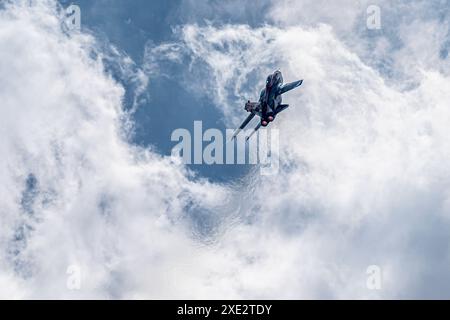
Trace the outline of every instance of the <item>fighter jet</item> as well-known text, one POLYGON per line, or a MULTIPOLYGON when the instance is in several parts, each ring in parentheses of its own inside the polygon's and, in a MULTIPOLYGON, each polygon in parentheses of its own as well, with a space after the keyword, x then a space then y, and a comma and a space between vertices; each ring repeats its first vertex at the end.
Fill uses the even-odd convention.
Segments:
POLYGON ((262 127, 267 127, 270 122, 274 121, 277 115, 288 108, 289 104, 282 104, 282 94, 283 94, 300 86, 303 82, 303 80, 296 81, 288 84, 283 84, 283 77, 281 72, 278 70, 267 77, 266 86, 261 92, 259 102, 254 102, 248 101, 245 105, 245 110, 251 114, 248 117, 234 133, 232 139, 235 139, 240 132, 246 127, 255 116, 259 116, 261 121, 247 138, 245 139, 248 140, 262 127))

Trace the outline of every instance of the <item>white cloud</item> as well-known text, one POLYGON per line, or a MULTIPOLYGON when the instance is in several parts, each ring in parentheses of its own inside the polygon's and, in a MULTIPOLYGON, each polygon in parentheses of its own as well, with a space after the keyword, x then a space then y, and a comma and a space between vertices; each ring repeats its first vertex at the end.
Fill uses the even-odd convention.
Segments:
POLYGON ((345 33, 351 30, 357 22, 358 17, 365 11, 368 5, 367 1, 353 0, 345 0, 335 1, 331 3, 329 1, 321 0, 317 1, 311 0, 302 0, 298 1, 290 0, 282 0, 272 4, 271 9, 267 15, 275 22, 283 26, 294 26, 298 25, 307 26, 316 26, 320 24, 332 25, 336 32, 345 33))
POLYGON ((448 3, 444 1, 433 2, 420 0, 413 1, 359 0, 343 0, 334 2, 302 0, 298 1, 282 0, 273 4, 267 13, 267 17, 279 26, 289 26, 316 27, 322 23, 330 26, 337 38, 347 46, 367 64, 383 73, 390 85, 399 86, 407 89, 415 86, 420 81, 421 75, 417 73, 418 67, 422 66, 448 74, 449 70, 449 62, 439 57, 442 48, 448 40, 449 24, 448 3), (379 30, 370 30, 367 26, 367 20, 372 14, 367 8, 376 5, 380 10, 380 19, 381 25, 379 30))

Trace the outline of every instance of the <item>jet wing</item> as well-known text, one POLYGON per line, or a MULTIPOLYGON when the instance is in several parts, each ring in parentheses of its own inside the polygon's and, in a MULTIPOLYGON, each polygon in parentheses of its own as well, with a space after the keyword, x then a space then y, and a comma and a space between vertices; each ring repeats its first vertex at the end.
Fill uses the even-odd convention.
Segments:
POLYGON ((289 104, 282 104, 278 106, 275 113, 278 114, 287 109, 288 107, 289 109, 289 104))
POLYGON ((236 138, 239 133, 246 127, 255 116, 254 112, 253 114, 252 112, 245 120, 241 125, 234 133, 232 137, 232 140, 236 138))
POLYGON ((299 80, 299 81, 294 82, 283 85, 280 90, 280 94, 283 94, 300 86, 303 82, 303 80, 299 80))

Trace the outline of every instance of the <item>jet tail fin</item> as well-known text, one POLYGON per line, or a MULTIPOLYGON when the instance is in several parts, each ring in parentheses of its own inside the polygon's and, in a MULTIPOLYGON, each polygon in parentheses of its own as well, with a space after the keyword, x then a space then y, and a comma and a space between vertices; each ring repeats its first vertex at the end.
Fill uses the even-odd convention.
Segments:
POLYGON ((250 140, 250 139, 261 127, 262 126, 260 122, 251 133, 250 135, 246 137, 246 141, 250 140))
POLYGON ((289 107, 289 104, 282 104, 278 106, 276 110, 276 114, 278 114, 285 110, 289 107))
POLYGON ((234 140, 237 136, 250 122, 255 116, 254 112, 253 114, 252 112, 244 121, 241 125, 234 133, 231 139, 232 140, 234 140))

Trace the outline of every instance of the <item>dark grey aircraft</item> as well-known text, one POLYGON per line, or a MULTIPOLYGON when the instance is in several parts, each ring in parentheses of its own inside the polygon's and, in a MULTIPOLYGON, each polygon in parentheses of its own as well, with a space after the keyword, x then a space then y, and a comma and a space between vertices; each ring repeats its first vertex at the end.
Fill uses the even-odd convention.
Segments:
POLYGON ((261 92, 259 102, 254 102, 248 101, 245 106, 245 110, 251 114, 246 119, 242 124, 234 133, 232 139, 235 139, 240 132, 246 127, 255 116, 258 116, 262 119, 253 131, 246 139, 247 140, 263 126, 264 127, 268 126, 270 122, 274 121, 277 115, 288 108, 289 104, 282 104, 282 94, 294 89, 302 84, 304 80, 301 80, 283 85, 283 77, 281 72, 277 70, 272 74, 267 77, 265 90, 264 88, 261 92))

